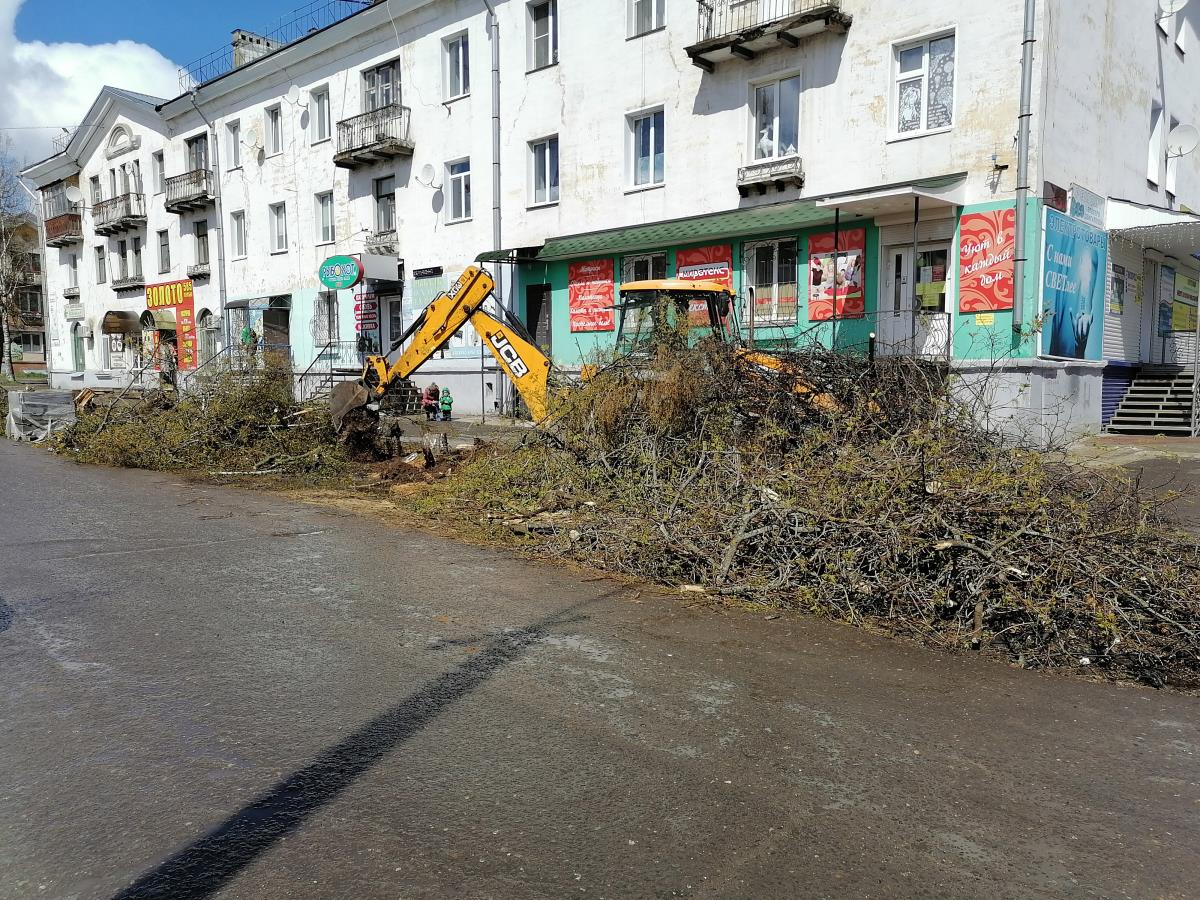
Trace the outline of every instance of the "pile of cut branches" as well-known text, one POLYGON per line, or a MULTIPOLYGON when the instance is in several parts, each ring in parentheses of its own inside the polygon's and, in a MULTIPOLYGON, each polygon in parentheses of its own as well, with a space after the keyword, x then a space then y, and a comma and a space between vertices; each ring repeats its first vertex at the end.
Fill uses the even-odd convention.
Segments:
POLYGON ((181 396, 155 391, 140 396, 127 393, 108 395, 78 413, 78 421, 58 438, 59 448, 83 462, 112 466, 181 471, 227 477, 257 475, 301 475, 314 478, 338 476, 345 470, 348 460, 337 440, 324 405, 299 405, 293 398, 291 373, 286 370, 269 368, 249 374, 228 374, 211 378, 199 391, 181 396))
POLYGON ((1200 687, 1200 551, 1194 538, 1173 527, 1163 501, 1132 480, 1080 468, 1063 457, 1019 448, 983 431, 951 396, 944 370, 908 359, 865 360, 817 350, 787 356, 784 371, 751 370, 728 349, 705 347, 663 355, 651 363, 616 360, 560 403, 553 426, 511 453, 482 461, 442 487, 433 500, 443 513, 505 526, 544 552, 673 585, 702 585, 711 593, 798 609, 915 636, 942 647, 982 649, 1031 668, 1075 667, 1156 685, 1200 687))

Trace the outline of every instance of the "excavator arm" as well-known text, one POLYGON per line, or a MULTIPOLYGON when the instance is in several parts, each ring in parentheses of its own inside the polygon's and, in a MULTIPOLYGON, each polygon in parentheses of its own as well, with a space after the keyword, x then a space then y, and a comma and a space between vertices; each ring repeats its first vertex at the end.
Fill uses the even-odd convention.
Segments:
POLYGON ((370 356, 366 360, 361 386, 346 387, 341 397, 334 397, 335 425, 351 407, 382 398, 392 381, 409 377, 434 354, 444 347, 463 326, 469 323, 516 387, 535 421, 539 421, 546 416, 550 361, 534 343, 522 325, 505 310, 501 314, 509 321, 501 321, 484 310, 484 303, 494 293, 495 283, 491 275, 480 267, 472 266, 467 268, 447 292, 439 295, 417 318, 409 329, 392 343, 392 353, 408 341, 408 346, 394 362, 389 361, 390 356, 370 356))

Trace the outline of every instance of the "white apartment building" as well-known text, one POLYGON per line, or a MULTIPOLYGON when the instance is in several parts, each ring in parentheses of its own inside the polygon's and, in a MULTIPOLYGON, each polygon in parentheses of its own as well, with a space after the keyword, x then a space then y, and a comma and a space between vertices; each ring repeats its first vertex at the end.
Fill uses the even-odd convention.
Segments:
MULTIPOLYGON (((129 378, 150 333, 169 334, 183 307, 161 307, 161 284, 190 281, 198 367, 236 351, 251 328, 264 351, 289 355, 297 372, 357 362, 362 336, 386 348, 434 295, 481 255, 499 273, 502 301, 568 371, 612 341, 612 298, 625 280, 701 273, 726 280, 738 292, 747 338, 771 347, 814 341, 859 353, 874 333, 879 351, 943 358, 965 374, 1000 372, 995 406, 1033 427, 1064 419, 1072 429, 1098 430, 1138 367, 1155 362, 1191 362, 1196 351, 1187 296, 1200 242, 1200 153, 1168 154, 1172 138, 1200 119, 1200 3, 1163 17, 1150 0, 1113 0, 1100 8, 1059 0, 1035 2, 1025 303, 1013 303, 1012 269, 1024 0, 1001 0, 977 11, 948 0, 909 4, 876 0, 495 0, 495 31, 485 0, 386 0, 280 48, 235 32, 239 65, 168 101, 105 88, 67 148, 26 171, 45 195, 52 381, 60 387, 119 383, 129 378), (349 290, 328 292, 317 276, 324 259, 359 256, 368 280, 349 290)), ((504 405, 504 388, 473 334, 462 334, 417 379, 451 386, 467 414, 504 405)))

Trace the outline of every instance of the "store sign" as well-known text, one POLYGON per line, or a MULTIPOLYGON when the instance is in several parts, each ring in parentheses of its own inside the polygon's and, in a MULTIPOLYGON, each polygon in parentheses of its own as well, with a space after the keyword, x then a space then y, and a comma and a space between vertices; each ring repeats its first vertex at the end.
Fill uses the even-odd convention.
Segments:
POLYGON ((335 256, 329 258, 322 263, 319 270, 319 278, 322 284, 331 290, 339 290, 351 288, 360 283, 364 277, 365 272, 361 262, 356 258, 348 256, 335 256))
POLYGON ((612 258, 569 263, 568 271, 568 294, 569 326, 571 332, 613 331, 615 327, 614 300, 614 267, 612 258))
POLYGON ((374 293, 365 292, 354 295, 354 312, 356 332, 374 331, 379 328, 379 301, 374 293))
POLYGON ((1105 224, 1106 199, 1072 182, 1068 202, 1068 211, 1071 216, 1095 228, 1103 229, 1105 224))
POLYGON ((1175 276, 1172 312, 1172 321, 1173 331, 1194 333, 1197 329, 1197 315, 1200 298, 1198 289, 1200 285, 1196 279, 1181 271, 1177 271, 1175 276))
POLYGON ((1099 360, 1102 354, 1103 320, 1107 282, 1108 236, 1106 232, 1053 210, 1047 209, 1042 266, 1042 293, 1043 313, 1049 318, 1042 333, 1042 352, 1050 356, 1067 358, 1099 360))
POLYGON ((809 240, 809 321, 825 321, 834 318, 835 301, 837 318, 863 318, 865 314, 865 298, 864 291, 866 230, 859 228, 839 232, 835 249, 835 234, 831 232, 811 236, 809 240))
POLYGON ((960 223, 959 264, 960 313, 978 313, 1013 309, 1013 279, 1015 248, 1015 208, 965 214, 960 223))
POLYGON ((83 303, 71 303, 65 305, 64 310, 66 320, 71 321, 78 321, 83 319, 85 314, 83 303))
POLYGON ((195 319, 193 284, 191 279, 146 286, 146 306, 149 311, 171 308, 175 309, 176 331, 176 346, 177 368, 182 371, 195 369, 197 365, 198 343, 195 319))

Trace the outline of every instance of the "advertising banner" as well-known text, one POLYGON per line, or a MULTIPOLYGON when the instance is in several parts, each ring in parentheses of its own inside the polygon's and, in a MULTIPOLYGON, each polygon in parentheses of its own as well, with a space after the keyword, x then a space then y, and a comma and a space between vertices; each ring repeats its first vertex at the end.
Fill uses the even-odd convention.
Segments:
POLYGON ((1196 332, 1197 324, 1198 288, 1200 288, 1196 279, 1181 271, 1177 271, 1175 276, 1172 321, 1173 330, 1179 332, 1196 332))
POLYGON ((1013 309, 1013 277, 1015 250, 1015 208, 965 214, 960 221, 959 279, 960 313, 976 313, 1013 309))
POLYGON ((1054 210, 1047 208, 1042 271, 1042 308, 1046 319, 1042 334, 1042 353, 1057 357, 1100 360, 1102 352, 1102 322, 1107 282, 1107 233, 1054 210))
POLYGON ((1123 315, 1126 298, 1127 277, 1125 267, 1113 264, 1112 269, 1110 295, 1108 309, 1109 314, 1117 316, 1123 315))
POLYGON ((568 301, 570 332, 582 332, 610 331, 615 329, 614 298, 614 263, 610 258, 570 263, 568 271, 568 301))
POLYGON ((195 318, 193 284, 191 279, 146 286, 146 308, 151 311, 169 308, 175 309, 177 369, 183 371, 195 369, 197 365, 198 343, 195 318))
POLYGON ((1172 266, 1160 265, 1159 270, 1158 301, 1158 329, 1161 336, 1173 331, 1174 315, 1175 280, 1176 270, 1172 266))
MULTIPOLYGON (((732 245, 725 244, 676 251, 676 273, 678 278, 692 280, 714 282, 733 290, 733 266, 732 245)), ((689 321, 694 325, 708 325, 708 314, 706 303, 702 301, 692 301, 689 307, 689 321)))
POLYGON ((835 265, 835 236, 833 232, 811 236, 809 240, 809 321, 824 321, 834 318, 835 301, 837 318, 861 318, 865 316, 865 257, 866 229, 852 229, 838 233, 835 265))

